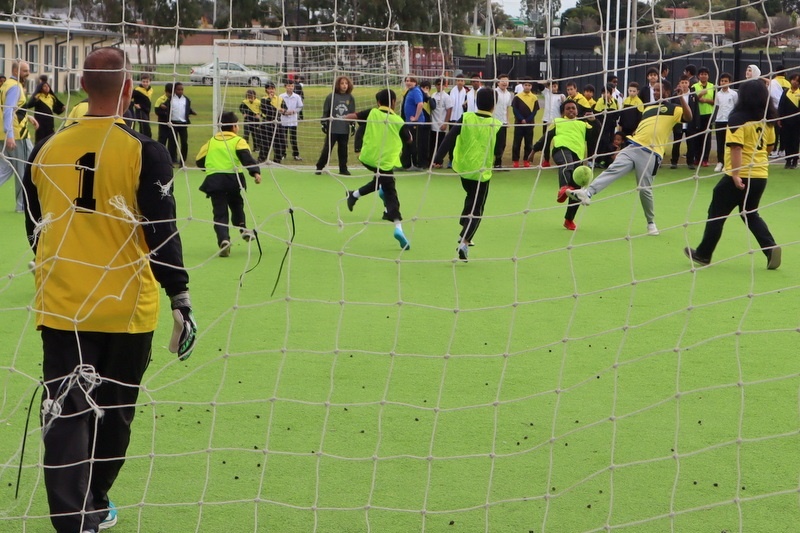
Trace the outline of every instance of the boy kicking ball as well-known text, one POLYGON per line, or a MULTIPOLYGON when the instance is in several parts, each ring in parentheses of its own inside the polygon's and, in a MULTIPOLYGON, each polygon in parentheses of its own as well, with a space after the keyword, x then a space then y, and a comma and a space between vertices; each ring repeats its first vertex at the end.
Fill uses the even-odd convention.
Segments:
POLYGON ((348 208, 351 212, 360 197, 380 190, 384 204, 384 213, 382 218, 395 224, 393 236, 398 242, 402 250, 410 250, 410 244, 402 229, 400 207, 393 170, 401 166, 400 159, 403 143, 411 143, 412 136, 402 120, 393 110, 396 104, 396 96, 393 90, 383 89, 376 94, 378 107, 345 115, 344 119, 361 121, 363 125, 363 141, 359 158, 362 164, 374 174, 373 179, 355 191, 348 191, 346 199, 348 208))
POLYGON ((464 113, 461 119, 450 130, 435 154, 433 163, 436 168, 440 168, 446 155, 453 149, 452 169, 461 176, 462 187, 467 192, 460 220, 462 228, 457 252, 459 259, 466 262, 468 259, 469 245, 480 224, 489 190, 497 132, 502 128, 502 122, 492 116, 495 105, 495 95, 493 91, 484 90, 477 92, 475 99, 477 111, 464 113))

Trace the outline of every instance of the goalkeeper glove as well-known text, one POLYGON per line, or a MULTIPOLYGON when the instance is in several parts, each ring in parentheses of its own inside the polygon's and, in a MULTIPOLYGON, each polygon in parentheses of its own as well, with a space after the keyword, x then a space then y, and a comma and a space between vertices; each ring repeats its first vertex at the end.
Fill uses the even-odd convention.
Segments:
POLYGON ((350 136, 354 136, 356 134, 357 128, 357 124, 353 122, 351 122, 350 127, 350 136))
POLYGON ((197 333, 197 325, 193 316, 190 298, 188 291, 184 291, 171 297, 171 306, 174 322, 172 335, 169 346, 169 351, 173 353, 177 353, 179 360, 183 361, 189 358, 195 346, 197 333))
POLYGON ((323 119, 321 126, 322 132, 326 135, 328 134, 329 128, 329 124, 327 119, 323 119))

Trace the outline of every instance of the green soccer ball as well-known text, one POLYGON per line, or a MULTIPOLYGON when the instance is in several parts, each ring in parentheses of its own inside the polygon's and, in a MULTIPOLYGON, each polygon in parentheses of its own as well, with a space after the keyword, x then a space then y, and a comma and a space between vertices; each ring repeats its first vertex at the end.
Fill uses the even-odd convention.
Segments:
POLYGON ((573 171, 572 178, 576 185, 582 188, 586 187, 590 184, 594 177, 592 169, 587 166, 583 165, 578 167, 573 171))

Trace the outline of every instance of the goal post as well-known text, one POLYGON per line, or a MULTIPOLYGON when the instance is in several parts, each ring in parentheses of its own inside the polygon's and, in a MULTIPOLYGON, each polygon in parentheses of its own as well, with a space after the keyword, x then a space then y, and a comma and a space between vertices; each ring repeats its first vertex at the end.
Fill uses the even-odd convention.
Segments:
MULTIPOLYGON (((348 76, 355 86, 394 87, 401 85, 404 76, 408 74, 410 62, 409 45, 407 41, 312 42, 272 40, 224 39, 214 41, 213 57, 216 65, 237 63, 265 74, 275 85, 278 93, 283 91, 282 84, 285 79, 300 80, 304 86, 311 86, 332 88, 337 77, 343 75, 348 76)), ((240 78, 241 82, 221 75, 213 77, 213 102, 214 116, 218 118, 223 111, 237 111, 247 89, 252 76, 240 78)), ((305 108, 315 109, 321 106, 328 91, 313 91, 305 96, 305 108)), ((264 96, 264 87, 257 87, 257 98, 264 96)), ((315 114, 308 117, 318 120, 319 116, 315 114)))

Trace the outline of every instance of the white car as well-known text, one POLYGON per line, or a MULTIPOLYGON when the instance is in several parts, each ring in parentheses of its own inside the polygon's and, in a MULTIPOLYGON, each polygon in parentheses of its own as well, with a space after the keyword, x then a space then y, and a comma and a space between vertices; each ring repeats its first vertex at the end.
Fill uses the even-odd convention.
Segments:
POLYGON ((205 85, 212 85, 215 77, 219 78, 220 84, 227 85, 236 85, 263 86, 270 81, 269 75, 262 71, 252 69, 240 63, 232 62, 224 62, 220 61, 216 73, 214 63, 210 63, 197 67, 192 68, 190 73, 189 82, 198 83, 205 85))

